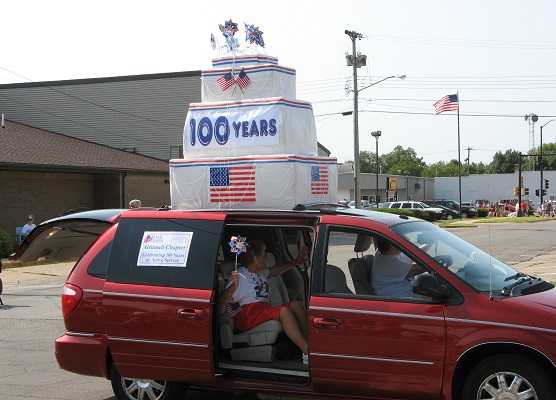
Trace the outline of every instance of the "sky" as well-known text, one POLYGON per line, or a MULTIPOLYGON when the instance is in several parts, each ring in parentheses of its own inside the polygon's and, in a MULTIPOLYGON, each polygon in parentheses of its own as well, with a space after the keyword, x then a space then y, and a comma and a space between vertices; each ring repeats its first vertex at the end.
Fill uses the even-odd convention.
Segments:
MULTIPOLYGON (((291 0, 253 2, 241 1, 120 1, 4 0, 0 9, 1 24, 0 84, 105 77, 211 69, 211 60, 226 55, 210 47, 211 32, 223 44, 219 25, 230 19, 239 25, 238 42, 244 43, 244 23, 259 26, 266 46, 259 52, 278 58, 280 64, 297 70, 297 99, 313 102, 318 140, 341 162, 354 159, 354 116, 343 116, 342 112, 353 111, 353 69, 347 66, 345 56, 352 53, 352 41, 344 32, 348 30, 363 34, 356 42, 357 51, 367 56, 367 65, 358 69, 358 89, 393 75, 407 75, 405 80, 391 78, 359 91, 359 149, 375 152, 376 143, 370 132, 380 129, 379 154, 391 152, 395 146, 410 147, 428 164, 458 158, 458 120, 456 111, 436 115, 433 104, 445 95, 458 93, 460 101, 459 132, 462 163, 469 156, 471 162, 490 163, 496 151, 516 150, 526 153, 531 146, 530 125, 524 115, 535 114, 540 118, 533 126, 535 147, 540 143, 540 127, 556 117, 556 2, 551 0, 427 1, 404 0, 298 1, 291 0)), ((556 142, 556 123, 543 127, 543 143, 556 142)))

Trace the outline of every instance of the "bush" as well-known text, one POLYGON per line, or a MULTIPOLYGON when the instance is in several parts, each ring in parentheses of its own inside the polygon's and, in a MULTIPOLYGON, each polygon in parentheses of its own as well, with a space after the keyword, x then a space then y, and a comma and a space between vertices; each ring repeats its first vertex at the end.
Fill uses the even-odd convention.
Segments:
POLYGON ((13 251, 13 245, 12 240, 9 234, 2 230, 0 230, 0 258, 6 257, 10 255, 13 251))
POLYGON ((489 212, 488 209, 484 208, 477 208, 478 213, 478 217, 487 217, 489 212))

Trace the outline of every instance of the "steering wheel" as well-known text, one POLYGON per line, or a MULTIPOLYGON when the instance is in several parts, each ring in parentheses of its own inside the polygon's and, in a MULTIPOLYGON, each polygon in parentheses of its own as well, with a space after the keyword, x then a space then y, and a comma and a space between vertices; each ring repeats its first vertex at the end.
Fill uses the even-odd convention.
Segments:
POLYGON ((434 257, 433 257, 440 265, 446 268, 450 267, 452 265, 453 261, 453 260, 452 256, 448 255, 438 255, 434 257))

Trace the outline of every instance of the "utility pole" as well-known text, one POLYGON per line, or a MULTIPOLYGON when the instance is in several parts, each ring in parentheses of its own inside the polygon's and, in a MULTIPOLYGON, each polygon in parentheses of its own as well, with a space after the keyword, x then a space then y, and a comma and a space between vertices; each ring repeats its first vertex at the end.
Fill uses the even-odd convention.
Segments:
POLYGON ((359 142, 358 119, 358 97, 357 74, 357 68, 361 66, 361 64, 358 58, 356 50, 356 39, 361 39, 363 35, 354 31, 345 30, 345 34, 349 36, 352 41, 352 55, 353 71, 354 93, 354 167, 354 184, 355 208, 360 209, 361 207, 361 194, 359 182, 360 168, 359 142))
POLYGON ((464 150, 467 150, 468 154, 468 155, 465 161, 467 162, 467 174, 469 177, 470 173, 470 151, 475 149, 469 147, 464 150))

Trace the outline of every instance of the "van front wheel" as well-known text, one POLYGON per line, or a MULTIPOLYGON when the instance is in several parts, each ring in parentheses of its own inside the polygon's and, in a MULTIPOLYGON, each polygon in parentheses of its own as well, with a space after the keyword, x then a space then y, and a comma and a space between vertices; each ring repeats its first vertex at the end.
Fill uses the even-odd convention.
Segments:
POLYGON ((112 365, 111 372, 111 382, 114 393, 118 400, 183 400, 187 392, 188 386, 182 383, 145 379, 129 378, 121 376, 114 365, 112 365))
POLYGON ((556 395, 551 376, 536 364, 524 357, 520 356, 501 355, 491 357, 478 364, 471 372, 467 378, 463 390, 463 399, 481 400, 486 399, 517 399, 548 400, 555 399, 556 395))

